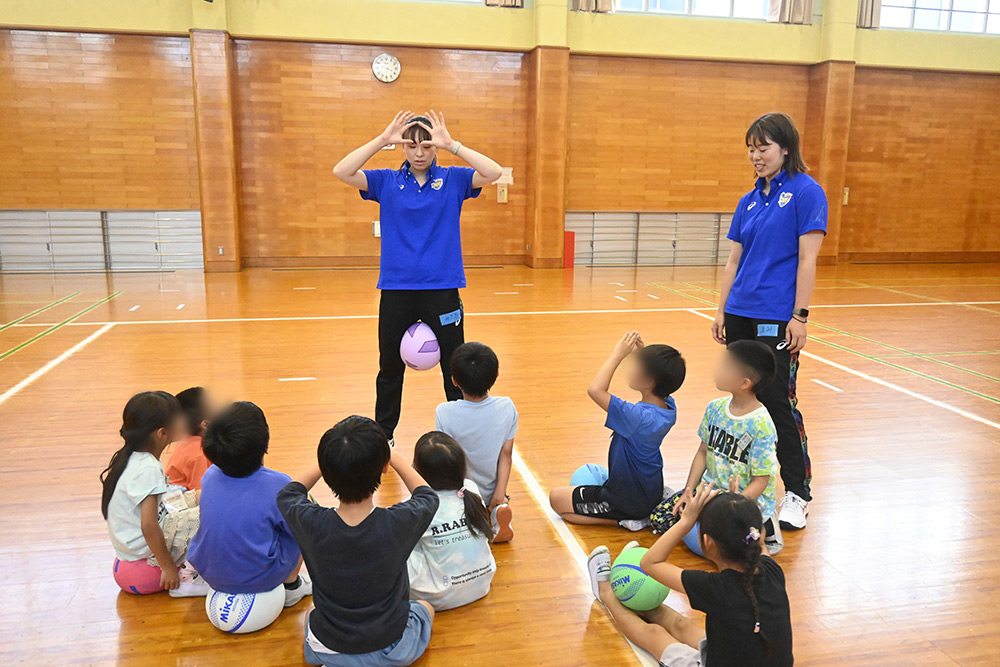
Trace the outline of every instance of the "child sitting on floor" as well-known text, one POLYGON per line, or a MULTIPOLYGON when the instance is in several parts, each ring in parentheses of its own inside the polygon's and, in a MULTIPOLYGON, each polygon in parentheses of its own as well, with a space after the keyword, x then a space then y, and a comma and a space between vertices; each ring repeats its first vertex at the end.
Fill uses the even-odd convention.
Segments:
POLYGON ((606 427, 613 431, 608 458, 609 479, 602 485, 555 487, 550 493, 550 504, 567 522, 582 524, 621 525, 631 530, 638 530, 649 525, 649 514, 663 498, 663 461, 659 446, 676 421, 676 405, 672 395, 682 386, 686 371, 685 361, 677 350, 667 345, 644 345, 637 331, 630 331, 623 336, 588 387, 588 394, 607 414, 606 427), (634 353, 635 362, 629 374, 629 387, 641 393, 641 400, 635 404, 627 402, 609 392, 612 377, 624 359, 634 353))
POLYGON ((434 611, 428 602, 409 600, 408 557, 432 521, 439 505, 439 497, 388 442, 383 429, 371 419, 353 415, 340 422, 321 437, 317 455, 319 464, 283 488, 278 495, 278 505, 300 547, 313 581, 315 609, 307 617, 304 657, 308 664, 335 667, 354 665, 370 667, 413 664, 424 652, 429 644, 434 611), (393 467, 411 494, 411 498, 390 507, 376 507, 373 497, 389 467, 393 467), (341 502, 336 509, 313 504, 307 493, 322 477, 341 502))
POLYGON ((588 563, 594 594, 607 608, 624 635, 649 652, 665 667, 697 667, 703 665, 762 667, 791 667, 794 663, 789 605, 783 571, 768 555, 762 555, 762 518, 757 504, 745 496, 733 493, 721 493, 705 483, 683 508, 680 521, 668 530, 641 559, 640 567, 649 576, 676 591, 688 595, 691 607, 706 613, 704 630, 694 621, 663 605, 649 612, 637 613, 625 607, 614 594, 610 581, 612 563, 607 547, 598 547, 591 553, 588 563), (668 556, 700 519, 701 548, 719 571, 684 570, 667 562, 668 556))
POLYGON ((115 552, 114 579, 124 592, 136 594, 149 594, 166 590, 174 597, 204 596, 208 590, 203 580, 185 560, 189 543, 199 524, 199 511, 193 494, 169 485, 159 458, 166 446, 185 432, 184 416, 180 405, 174 395, 161 391, 148 391, 134 395, 123 409, 123 424, 119 432, 125 443, 114 455, 100 477, 103 489, 101 507, 115 552))
POLYGON ((408 559, 410 598, 429 601, 437 612, 470 603, 483 597, 489 592, 496 566, 490 547, 492 528, 489 514, 474 482, 466 479, 466 456, 461 446, 445 433, 434 431, 419 438, 414 451, 414 468, 437 493, 441 502, 433 520, 408 559))
POLYGON ((436 430, 446 433, 456 440, 464 450, 468 461, 468 476, 478 487, 484 501, 489 508, 495 542, 508 542, 513 538, 512 513, 509 504, 508 485, 511 469, 514 440, 518 427, 518 413, 510 397, 491 396, 489 392, 498 378, 498 358, 491 348, 481 343, 469 342, 458 347, 451 358, 451 371, 454 384, 462 390, 463 399, 441 403, 436 410, 436 430))
POLYGON ((203 446, 205 454, 213 464, 204 474, 201 499, 201 527, 191 544, 190 560, 213 590, 229 594, 264 593, 284 586, 285 606, 290 607, 312 593, 310 580, 299 574, 302 561, 298 546, 277 505, 277 494, 292 478, 263 466, 263 460, 269 449, 269 428, 261 408, 250 402, 236 402, 221 411, 206 429, 203 446))
POLYGON ((169 459, 165 468, 170 483, 191 490, 200 490, 203 474, 211 464, 206 457, 202 449, 202 441, 204 432, 216 409, 214 401, 209 392, 201 387, 193 387, 182 391, 176 396, 185 414, 188 432, 187 437, 173 444, 169 459))
POLYGON ((719 364, 715 378, 716 388, 731 395, 713 400, 706 409, 699 431, 701 442, 692 463, 686 485, 672 510, 675 517, 690 500, 692 492, 701 481, 713 483, 717 488, 729 488, 756 501, 764 519, 767 549, 771 555, 777 554, 784 545, 777 521, 773 520, 776 498, 775 485, 778 469, 775 426, 766 408, 756 397, 755 389, 773 380, 775 369, 775 357, 770 348, 760 341, 740 340, 729 344, 719 364))

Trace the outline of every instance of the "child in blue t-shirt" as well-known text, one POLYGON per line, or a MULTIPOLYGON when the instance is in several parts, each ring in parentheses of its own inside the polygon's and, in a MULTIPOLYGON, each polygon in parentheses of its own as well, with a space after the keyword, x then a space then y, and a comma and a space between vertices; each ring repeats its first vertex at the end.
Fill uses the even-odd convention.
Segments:
POLYGON ((609 479, 602 485, 557 487, 550 492, 550 506, 567 521, 580 524, 614 525, 627 521, 626 527, 632 528, 631 521, 647 521, 651 511, 663 498, 662 456, 659 449, 662 441, 676 421, 676 406, 672 394, 679 389, 685 378, 685 362, 678 350, 666 345, 645 345, 637 331, 630 331, 619 340, 612 353, 589 385, 588 394, 607 414, 606 426, 613 431, 608 458, 609 479), (634 403, 627 402, 609 392, 612 377, 623 360, 634 352, 636 360, 629 375, 629 387, 641 393, 641 401, 634 403))
POLYGON ((288 475, 263 467, 263 459, 269 447, 269 430, 264 414, 258 406, 249 402, 235 402, 218 414, 205 431, 203 443, 204 453, 213 464, 204 474, 202 484, 200 529, 191 543, 189 558, 213 590, 230 594, 263 593, 285 585, 285 607, 292 606, 312 592, 311 582, 299 573, 302 562, 299 548, 277 506, 277 494, 291 479, 288 475))

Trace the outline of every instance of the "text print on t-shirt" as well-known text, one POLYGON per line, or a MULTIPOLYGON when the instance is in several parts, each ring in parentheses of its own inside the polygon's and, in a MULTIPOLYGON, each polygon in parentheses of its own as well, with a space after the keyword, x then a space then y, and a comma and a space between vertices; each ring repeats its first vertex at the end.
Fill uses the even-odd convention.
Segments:
POLYGON ((749 446, 753 441, 753 437, 747 432, 738 438, 716 425, 712 424, 708 426, 710 436, 706 446, 715 453, 732 461, 747 464, 749 460, 749 446))
POLYGON ((466 517, 463 516, 460 520, 441 522, 430 527, 431 533, 434 539, 434 545, 440 545, 457 543, 474 538, 467 526, 466 517))

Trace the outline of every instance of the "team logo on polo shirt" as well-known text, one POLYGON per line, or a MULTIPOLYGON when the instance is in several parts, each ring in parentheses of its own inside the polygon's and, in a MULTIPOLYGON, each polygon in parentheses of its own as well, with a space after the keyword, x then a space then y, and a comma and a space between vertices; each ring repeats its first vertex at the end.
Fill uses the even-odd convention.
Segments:
POLYGON ((788 204, 792 197, 793 193, 789 192, 784 192, 779 196, 778 205, 782 208, 788 204))
POLYGON ((436 190, 440 190, 443 185, 443 179, 441 178, 437 178, 432 181, 431 185, 432 189, 436 190))

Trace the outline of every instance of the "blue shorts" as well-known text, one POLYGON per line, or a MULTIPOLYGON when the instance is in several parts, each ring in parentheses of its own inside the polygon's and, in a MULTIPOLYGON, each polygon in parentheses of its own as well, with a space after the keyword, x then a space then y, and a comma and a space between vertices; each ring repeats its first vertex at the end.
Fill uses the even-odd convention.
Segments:
POLYGON ((394 643, 384 649, 363 654, 326 653, 314 651, 307 638, 304 644, 304 656, 307 663, 314 666, 335 667, 403 667, 410 665, 422 656, 429 644, 431 634, 432 622, 431 614, 427 607, 416 601, 411 601, 408 621, 402 636, 394 643))

